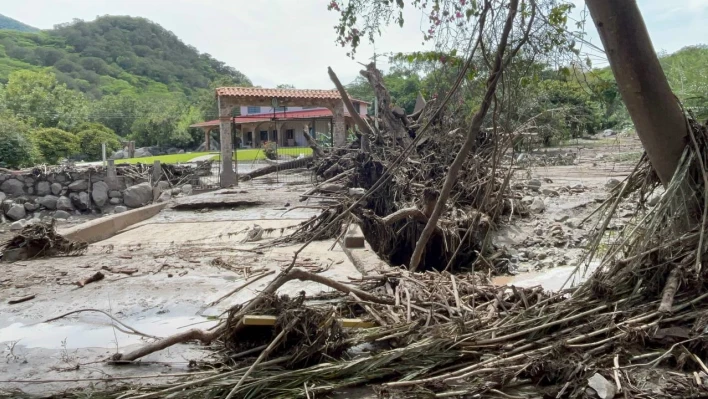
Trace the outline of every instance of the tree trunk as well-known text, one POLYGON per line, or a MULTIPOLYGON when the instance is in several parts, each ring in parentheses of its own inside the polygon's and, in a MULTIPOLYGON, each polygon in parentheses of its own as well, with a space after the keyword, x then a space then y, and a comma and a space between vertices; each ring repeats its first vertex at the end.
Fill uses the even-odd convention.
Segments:
POLYGON ((686 144, 686 136, 687 128, 685 118, 677 100, 671 90, 653 47, 642 17, 635 0, 585 0, 603 44, 621 95, 652 165, 663 184, 667 185, 677 167, 686 144))
POLYGON ((239 180, 246 181, 273 173, 286 170, 306 167, 309 163, 313 161, 313 156, 307 156, 307 157, 295 159, 290 161, 279 163, 262 168, 239 176, 239 180))

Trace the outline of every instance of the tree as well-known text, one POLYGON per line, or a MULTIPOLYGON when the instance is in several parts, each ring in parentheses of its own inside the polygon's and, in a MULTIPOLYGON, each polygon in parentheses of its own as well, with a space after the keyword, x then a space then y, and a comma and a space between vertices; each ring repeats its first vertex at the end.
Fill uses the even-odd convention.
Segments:
POLYGON ((77 153, 79 149, 79 144, 77 136, 72 133, 56 128, 44 128, 34 131, 31 135, 32 140, 39 152, 43 161, 50 164, 57 164, 60 159, 67 158, 77 153))
POLYGON ((32 143, 28 138, 29 127, 21 121, 8 114, 0 114, 0 167, 11 168, 19 168, 33 165, 38 155, 32 143))
POLYGON ((86 119, 88 104, 85 98, 80 93, 70 90, 64 84, 60 84, 53 73, 45 71, 36 72, 25 70, 12 72, 4 91, 4 98, 5 106, 19 118, 29 124, 45 128, 56 127, 64 129, 70 129, 86 119))
POLYGON ((641 14, 635 1, 591 0, 586 3, 601 39, 621 95, 652 165, 664 185, 670 181, 683 153, 687 128, 684 115, 669 85, 653 47, 641 14))
POLYGON ((79 143, 79 152, 87 156, 91 160, 98 160, 102 158, 102 144, 106 143, 106 153, 110 154, 117 150, 122 148, 120 138, 110 129, 98 123, 82 123, 77 129, 76 135, 79 143))

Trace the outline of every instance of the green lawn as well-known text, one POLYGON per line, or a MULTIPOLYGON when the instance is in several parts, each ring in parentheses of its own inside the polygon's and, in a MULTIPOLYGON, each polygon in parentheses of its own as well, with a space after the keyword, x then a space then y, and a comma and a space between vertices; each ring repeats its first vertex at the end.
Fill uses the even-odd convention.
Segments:
MULTIPOLYGON (((158 160, 164 164, 172 164, 188 162, 195 158, 207 155, 213 155, 212 161, 220 161, 220 154, 216 152, 199 152, 192 153, 165 155, 148 157, 125 159, 116 160, 115 164, 137 164, 135 163, 151 164, 158 160)), ((261 160, 265 159, 265 155, 262 149, 239 149, 236 153, 237 161, 248 161, 261 160)), ((312 149, 308 147, 287 147, 278 149, 278 153, 282 155, 289 155, 296 158, 301 154, 308 156, 312 155, 312 149)))
POLYGON ((176 154, 156 156, 136 158, 125 159, 115 160, 115 164, 126 164, 124 163, 133 164, 140 163, 147 164, 151 164, 158 160, 162 163, 167 164, 171 164, 182 163, 187 162, 197 157, 212 154, 216 157, 217 153, 201 152, 193 153, 176 154))

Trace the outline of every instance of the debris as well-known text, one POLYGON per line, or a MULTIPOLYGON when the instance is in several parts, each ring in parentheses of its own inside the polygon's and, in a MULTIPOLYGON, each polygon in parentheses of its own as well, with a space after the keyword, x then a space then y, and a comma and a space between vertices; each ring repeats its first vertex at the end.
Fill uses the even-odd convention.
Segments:
POLYGON ((22 251, 28 258, 45 257, 60 255, 76 256, 85 253, 88 246, 86 243, 75 242, 67 239, 56 232, 55 221, 53 220, 48 223, 44 222, 28 224, 15 236, 7 241, 2 245, 3 251, 7 251, 15 249, 22 251))
POLYGON ((8 304, 13 305, 13 304, 17 304, 31 300, 35 298, 37 296, 34 294, 33 294, 22 297, 8 300, 8 304))
POLYGON ((611 399, 615 397, 616 391, 615 386, 601 375, 595 372, 588 380, 588 386, 593 389, 600 399, 611 399))
POLYGON ((75 282, 79 287, 83 287, 86 285, 91 283, 100 281, 104 279, 105 275, 99 271, 100 272, 97 272, 93 275, 92 276, 80 281, 75 282))
POLYGON ((545 204, 543 200, 539 197, 535 197, 529 206, 529 210, 535 213, 540 213, 544 211, 545 209, 545 204))

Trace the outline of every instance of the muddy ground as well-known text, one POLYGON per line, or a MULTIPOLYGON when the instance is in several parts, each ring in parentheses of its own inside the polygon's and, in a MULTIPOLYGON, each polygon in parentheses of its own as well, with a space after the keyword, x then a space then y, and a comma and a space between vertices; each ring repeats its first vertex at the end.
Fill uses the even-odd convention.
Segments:
MULTIPOLYGON (((49 322, 45 320, 79 309, 99 309, 146 335, 162 337, 191 327, 207 328, 215 323, 215 318, 232 305, 249 300, 274 277, 274 272, 214 306, 209 305, 250 277, 264 271, 278 271, 289 263, 297 246, 258 248, 259 242, 244 242, 244 237, 258 225, 267 231, 264 239, 287 233, 288 229, 319 211, 315 208, 294 208, 301 205, 320 206, 317 202, 300 203, 298 195, 310 188, 310 184, 275 183, 267 178, 233 188, 182 199, 153 218, 132 226, 110 239, 90 245, 87 255, 1 264, 0 347, 3 351, 3 360, 0 364, 0 395, 13 396, 18 390, 35 395, 57 393, 74 389, 104 388, 108 385, 166 382, 180 378, 184 373, 200 373, 194 366, 210 359, 210 352, 197 345, 179 345, 144 358, 141 366, 111 366, 103 362, 117 351, 124 353, 146 342, 146 338, 121 332, 106 315, 96 312, 84 312, 49 322), (78 289, 75 283, 100 271, 106 276, 103 280, 78 289), (35 299, 10 306, 7 299, 35 295, 35 299)), ((529 166, 515 172, 514 183, 520 196, 527 202, 542 198, 544 207, 527 218, 499 228, 493 241, 512 254, 508 275, 496 278, 497 284, 542 285, 548 289, 558 289, 575 268, 594 221, 577 226, 608 194, 607 182, 612 179, 622 180, 630 171, 640 147, 637 139, 626 138, 585 142, 554 150, 563 153, 576 151, 577 164, 568 166, 529 166)), ((300 266, 342 282, 359 277, 377 261, 364 249, 352 258, 333 239, 313 243, 300 256, 300 266)), ((314 293, 329 289, 315 283, 289 282, 279 292, 294 295, 300 292, 314 293)), ((338 397, 358 397, 371 391, 364 388, 338 397)))

